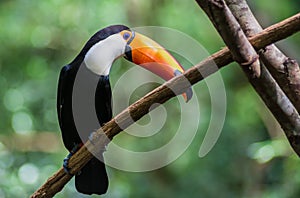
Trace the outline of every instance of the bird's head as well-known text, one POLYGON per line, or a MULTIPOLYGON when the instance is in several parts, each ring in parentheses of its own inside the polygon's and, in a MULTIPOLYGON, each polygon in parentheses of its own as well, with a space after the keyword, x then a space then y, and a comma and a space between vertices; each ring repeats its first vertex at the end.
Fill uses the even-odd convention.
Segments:
MULTIPOLYGON (((123 56, 128 60, 152 72, 165 80, 168 80, 177 75, 183 74, 184 70, 182 67, 169 52, 156 42, 145 36, 132 30, 125 26, 121 25, 114 25, 102 29, 92 36, 83 49, 80 54, 88 69, 99 75, 108 75, 113 62, 118 58, 123 56)), ((183 95, 187 102, 192 96, 192 91, 190 87, 183 95)))

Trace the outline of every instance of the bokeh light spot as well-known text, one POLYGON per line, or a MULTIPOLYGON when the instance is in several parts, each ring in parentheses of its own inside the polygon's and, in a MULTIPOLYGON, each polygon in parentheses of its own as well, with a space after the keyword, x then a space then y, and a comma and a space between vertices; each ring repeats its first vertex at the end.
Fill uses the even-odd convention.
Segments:
POLYGON ((4 102, 5 107, 9 110, 13 112, 15 112, 19 110, 23 107, 24 103, 24 98, 21 92, 17 89, 8 89, 10 90, 6 91, 3 102, 4 102))
POLYGON ((35 184, 33 183, 37 182, 39 175, 39 171, 37 167, 34 164, 28 163, 21 166, 18 172, 19 179, 23 182, 27 184, 35 184))
POLYGON ((255 155, 255 157, 259 163, 265 163, 269 161, 274 157, 275 153, 273 148, 272 145, 266 145, 264 146, 259 149, 255 155))
POLYGON ((28 113, 24 112, 18 112, 14 114, 12 118, 12 126, 15 132, 19 134, 27 134, 31 132, 32 132, 32 128, 33 124, 31 116, 28 113))

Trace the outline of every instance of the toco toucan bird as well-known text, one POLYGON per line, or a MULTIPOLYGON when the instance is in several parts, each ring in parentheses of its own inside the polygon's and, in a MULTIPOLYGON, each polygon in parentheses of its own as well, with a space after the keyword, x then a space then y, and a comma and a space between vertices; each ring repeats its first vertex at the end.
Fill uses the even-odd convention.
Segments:
MULTIPOLYGON (((69 173, 68 162, 69 158, 87 141, 90 134, 102 126, 112 118, 111 93, 111 89, 109 79, 109 72, 114 61, 118 58, 123 56, 128 60, 147 69, 163 78, 163 79, 168 80, 177 75, 182 74, 184 70, 181 66, 165 49, 155 42, 147 37, 134 31, 123 25, 114 25, 105 28, 97 32, 90 38, 81 51, 71 63, 63 67, 60 73, 58 85, 57 104, 57 112, 64 145, 71 152, 64 161, 64 165, 65 171, 69 173), (95 112, 96 122, 88 113, 95 112)), ((87 163, 85 167, 75 176, 75 185, 78 192, 86 194, 103 194, 107 191, 108 185, 108 179, 103 159, 103 152, 100 151, 100 158, 95 157, 87 163)), ((192 91, 190 87, 183 95, 187 102, 192 96, 192 91)))

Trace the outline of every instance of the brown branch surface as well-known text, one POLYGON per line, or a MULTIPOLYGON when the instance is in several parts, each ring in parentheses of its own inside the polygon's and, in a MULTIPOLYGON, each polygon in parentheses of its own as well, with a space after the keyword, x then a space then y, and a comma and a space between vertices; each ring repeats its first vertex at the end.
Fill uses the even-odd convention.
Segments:
POLYGON ((253 74, 253 77, 260 77, 260 64, 257 53, 248 40, 246 36, 242 30, 239 24, 227 6, 224 0, 209 0, 207 1, 197 1, 202 2, 201 6, 205 3, 205 11, 216 28, 225 43, 230 50, 232 54, 234 60, 244 67, 248 69, 249 68, 253 74))
MULTIPOLYGON (((264 66, 260 66, 262 71, 260 78, 252 78, 252 74, 249 70, 242 66, 241 67, 247 76, 250 82, 256 91, 260 96, 269 109, 280 124, 284 131, 291 145, 297 154, 300 155, 300 140, 299 115, 297 111, 293 105, 278 85, 269 72, 264 66)), ((216 18, 225 18, 215 10, 211 9, 211 2, 214 2, 214 0, 197 0, 197 2, 210 18, 212 21, 216 18), (214 17, 211 16, 214 11, 214 17)), ((218 30, 218 27, 216 22, 212 22, 218 30)), ((257 49, 258 49, 256 45, 252 45, 257 49)), ((218 2, 224 0, 217 0, 218 2)))
MULTIPOLYGON (((298 63, 294 60, 288 57, 281 52, 276 46, 272 44, 259 51, 260 57, 265 66, 266 66, 281 88, 286 94, 297 110, 300 114, 300 72, 298 63)), ((247 0, 225 0, 228 6, 239 23, 247 36, 250 37, 262 31, 262 28, 252 13, 246 1, 247 0)))
MULTIPOLYGON (((69 167, 71 167, 71 173, 75 174, 94 156, 89 152, 94 152, 98 150, 100 144, 103 148, 103 145, 107 144, 107 140, 106 135, 110 140, 116 135, 135 121, 139 119, 149 112, 149 108, 154 104, 161 104, 175 96, 174 92, 171 90, 176 90, 176 93, 182 93, 187 89, 186 78, 193 84, 198 82, 217 71, 220 68, 225 66, 233 61, 230 52, 228 48, 224 48, 193 67, 180 76, 174 78, 160 86, 130 106, 110 121, 97 131, 97 135, 94 135, 93 139, 94 145, 89 141, 77 152, 71 158, 69 162, 69 167)), ((266 29, 260 33, 250 38, 250 42, 256 49, 260 49, 270 44, 285 38, 299 31, 300 29, 300 14, 298 14, 266 29)), ((65 173, 62 168, 52 176, 35 192, 30 196, 33 198, 48 197, 52 197, 61 190, 64 186, 71 178, 71 176, 65 173)), ((299 129, 299 125, 293 125, 300 123, 298 118, 299 122, 291 124, 294 129, 299 129)), ((293 111, 284 113, 288 113, 293 116, 293 111)))

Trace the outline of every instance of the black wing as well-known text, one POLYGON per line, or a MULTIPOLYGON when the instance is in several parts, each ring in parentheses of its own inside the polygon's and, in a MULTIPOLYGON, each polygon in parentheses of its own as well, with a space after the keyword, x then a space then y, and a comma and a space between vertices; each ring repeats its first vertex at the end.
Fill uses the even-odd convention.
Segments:
POLYGON ((57 112, 60 128, 62 128, 62 109, 64 102, 64 98, 63 94, 64 88, 64 83, 65 75, 67 70, 67 66, 64 66, 61 70, 58 83, 57 96, 57 112))
POLYGON ((62 69, 60 73, 58 85, 57 96, 57 113, 60 127, 64 144, 67 149, 71 151, 74 146, 74 144, 78 144, 82 142, 77 132, 73 117, 72 104, 72 92, 73 88, 74 80, 76 76, 76 71, 69 65, 65 65, 62 69))

